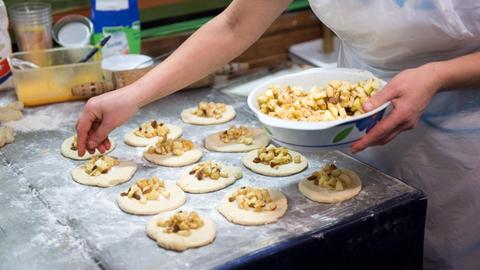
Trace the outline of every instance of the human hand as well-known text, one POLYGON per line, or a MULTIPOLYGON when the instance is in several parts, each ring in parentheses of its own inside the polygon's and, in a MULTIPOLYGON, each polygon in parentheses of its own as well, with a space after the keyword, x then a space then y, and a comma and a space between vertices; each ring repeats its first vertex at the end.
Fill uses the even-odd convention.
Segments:
POLYGON ((118 90, 106 93, 102 95, 90 98, 86 104, 77 122, 76 128, 77 134, 77 146, 79 156, 83 156, 87 150, 92 155, 97 148, 102 154, 111 147, 110 141, 108 139, 108 135, 111 131, 125 122, 130 118, 138 111, 139 107, 135 101, 126 93, 128 89, 124 88, 118 90))
POLYGON ((432 65, 427 64, 413 69, 408 69, 401 72, 396 76, 380 91, 363 104, 363 108, 366 113, 380 106, 386 102, 391 101, 393 108, 391 112, 383 119, 379 122, 363 137, 352 145, 350 149, 353 154, 361 151, 370 146, 383 145, 389 142, 397 136, 401 132, 415 128, 419 118, 433 96, 442 86, 441 80, 432 65))

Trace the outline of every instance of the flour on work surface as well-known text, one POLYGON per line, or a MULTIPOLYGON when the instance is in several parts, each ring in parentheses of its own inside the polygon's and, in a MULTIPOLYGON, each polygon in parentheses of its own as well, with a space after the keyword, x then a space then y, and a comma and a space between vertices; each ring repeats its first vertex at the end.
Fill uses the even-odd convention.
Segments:
POLYGON ((83 103, 70 103, 58 104, 54 106, 47 106, 39 108, 27 109, 26 112, 21 120, 5 123, 5 125, 12 127, 15 131, 24 132, 58 130, 67 127, 71 130, 71 126, 75 124, 79 114, 82 104, 83 103))

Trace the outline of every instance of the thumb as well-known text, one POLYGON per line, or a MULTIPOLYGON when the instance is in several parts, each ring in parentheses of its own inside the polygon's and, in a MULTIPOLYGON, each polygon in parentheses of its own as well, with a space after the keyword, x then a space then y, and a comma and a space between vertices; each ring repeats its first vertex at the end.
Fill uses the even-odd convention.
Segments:
POLYGON ((385 103, 397 97, 397 92, 393 87, 389 87, 388 83, 383 89, 379 91, 362 104, 363 109, 366 113, 373 110, 385 103))

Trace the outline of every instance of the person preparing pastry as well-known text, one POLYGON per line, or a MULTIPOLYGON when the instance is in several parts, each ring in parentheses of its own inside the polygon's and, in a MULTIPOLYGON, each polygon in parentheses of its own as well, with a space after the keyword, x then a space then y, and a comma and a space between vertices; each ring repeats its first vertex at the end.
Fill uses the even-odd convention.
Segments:
MULTIPOLYGON (((351 152, 361 159, 423 190, 429 197, 425 239, 424 269, 473 269, 480 264, 480 180, 480 91, 480 2, 472 0, 374 0, 358 1, 310 0, 311 7, 322 22, 335 32, 341 41, 339 66, 367 70, 388 82, 384 89, 362 105, 367 112, 388 101, 392 102, 393 110, 365 136, 351 146, 351 152)), ((167 59, 138 81, 121 89, 92 98, 87 103, 77 123, 79 155, 97 150, 104 152, 111 146, 107 138, 109 133, 132 117, 140 107, 177 91, 213 72, 245 51, 289 5, 289 0, 264 0, 248 1, 234 0, 223 12, 199 29, 167 59)))

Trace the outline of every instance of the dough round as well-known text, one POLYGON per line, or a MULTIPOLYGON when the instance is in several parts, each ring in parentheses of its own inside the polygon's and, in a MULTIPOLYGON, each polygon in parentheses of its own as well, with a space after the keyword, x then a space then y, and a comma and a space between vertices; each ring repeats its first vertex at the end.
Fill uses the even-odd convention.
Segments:
POLYGON ((231 120, 235 117, 236 113, 233 107, 229 105, 226 105, 226 110, 223 114, 222 117, 217 119, 213 117, 212 118, 202 117, 197 116, 192 114, 192 112, 197 108, 195 107, 189 108, 184 110, 181 112, 181 116, 182 120, 186 123, 197 125, 213 125, 227 122, 231 120))
POLYGON ((183 205, 186 201, 186 196, 182 189, 181 189, 176 185, 171 183, 165 182, 165 187, 166 191, 170 192, 170 196, 168 200, 160 194, 158 200, 148 200, 144 205, 137 200, 133 198, 128 198, 127 196, 123 196, 119 195, 117 201, 120 208, 127 213, 138 215, 152 215, 167 211, 173 210, 178 208, 183 205))
POLYGON ((355 196, 361 191, 362 185, 360 177, 354 172, 350 170, 346 169, 341 169, 344 173, 351 177, 352 183, 343 190, 339 191, 332 190, 322 187, 320 187, 314 184, 313 181, 309 181, 305 179, 300 181, 298 184, 299 191, 306 197, 311 200, 322 203, 336 203, 351 199, 355 196))
MULTIPOLYGON (((102 155, 101 154, 97 149, 94 154, 89 154, 91 153, 86 152, 83 157, 78 156, 78 152, 75 150, 71 150, 71 145, 73 141, 74 136, 72 136, 64 140, 61 146, 61 154, 66 157, 71 159, 78 160, 85 160, 89 159, 94 156, 98 155, 102 155)), ((110 153, 115 147, 116 146, 114 141, 110 138, 111 146, 109 150, 107 150, 104 154, 110 153)))
POLYGON ((92 176, 88 175, 85 171, 85 165, 83 164, 75 168, 72 172, 72 176, 73 180, 81 184, 94 186, 105 187, 109 187, 123 183, 129 180, 134 174, 138 166, 133 162, 120 160, 120 164, 111 168, 106 174, 101 174, 97 176, 92 176))
POLYGON ((228 166, 221 164, 222 169, 228 173, 228 178, 220 177, 219 179, 215 180, 208 178, 202 180, 198 180, 194 175, 190 175, 189 173, 196 165, 189 167, 186 171, 180 178, 177 182, 177 185, 186 192, 193 193, 206 193, 215 191, 220 190, 234 183, 234 182, 242 177, 242 173, 240 167, 228 166))
POLYGON ((281 165, 276 169, 264 164, 260 163, 254 163, 253 161, 257 154, 257 150, 252 150, 244 155, 243 160, 243 164, 248 168, 254 172, 262 175, 278 177, 281 176, 287 176, 291 175, 296 174, 304 170, 308 165, 307 159, 299 153, 295 151, 289 150, 289 152, 294 158, 297 154, 301 156, 301 163, 297 163, 293 162, 293 161, 287 164, 281 165))
POLYGON ((149 161, 158 165, 169 167, 180 167, 192 164, 200 160, 203 154, 201 150, 195 148, 186 152, 180 156, 176 156, 171 153, 167 154, 168 155, 151 154, 145 151, 144 154, 144 158, 149 161))
POLYGON ((200 218, 203 220, 204 224, 201 228, 195 230, 191 230, 191 234, 188 236, 182 236, 175 233, 163 233, 164 228, 156 225, 159 220, 165 220, 171 217, 176 212, 166 212, 155 216, 147 223, 147 235, 156 241, 158 245, 164 248, 179 251, 183 251, 189 248, 192 248, 204 246, 214 241, 216 233, 215 225, 211 219, 199 214, 200 218))
POLYGON ((274 202, 277 204, 277 208, 272 211, 266 211, 256 212, 252 210, 246 210, 237 208, 237 201, 229 202, 229 198, 236 190, 235 188, 224 196, 219 205, 217 209, 226 219, 233 223, 244 225, 262 225, 276 222, 284 215, 288 208, 287 199, 283 193, 279 191, 269 189, 269 193, 272 200, 274 202))
POLYGON ((219 139, 219 135, 224 132, 222 131, 209 135, 205 140, 205 148, 212 151, 223 152, 245 152, 260 148, 268 145, 270 139, 265 133, 262 129, 258 128, 247 128, 252 131, 254 135, 254 139, 253 143, 249 145, 233 142, 225 143, 219 139))
MULTIPOLYGON (((153 144, 157 142, 159 137, 157 136, 150 138, 141 137, 134 134, 135 130, 137 129, 133 130, 124 135, 124 142, 129 145, 132 146, 137 147, 141 147, 153 144)), ((169 128, 169 132, 167 135, 167 139, 175 139, 179 138, 182 134, 182 130, 179 126, 168 124, 164 124, 169 128)))

